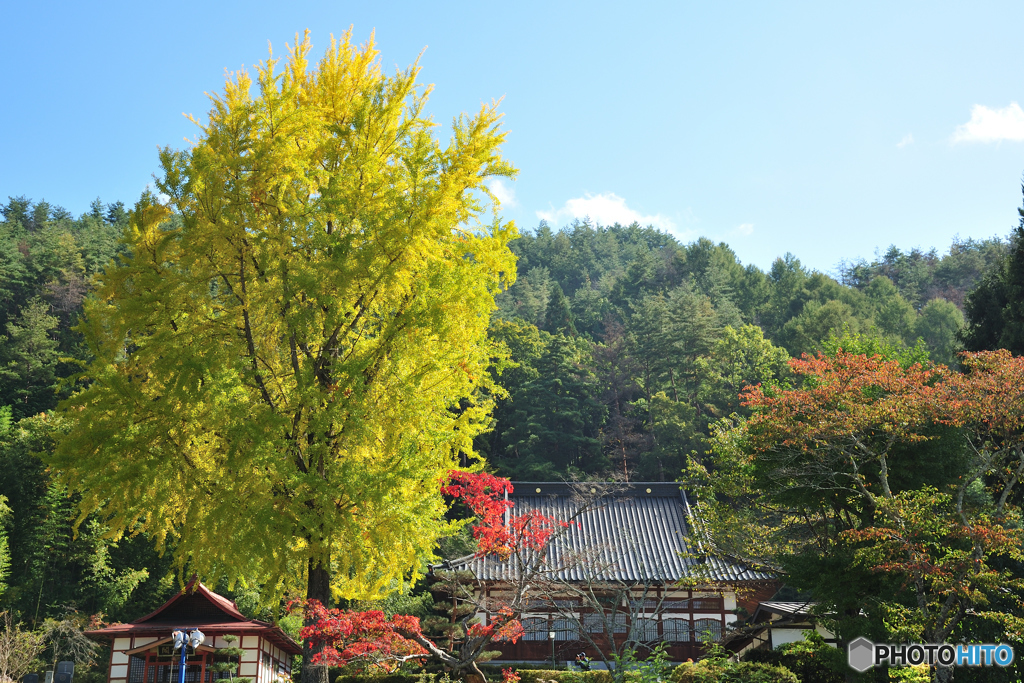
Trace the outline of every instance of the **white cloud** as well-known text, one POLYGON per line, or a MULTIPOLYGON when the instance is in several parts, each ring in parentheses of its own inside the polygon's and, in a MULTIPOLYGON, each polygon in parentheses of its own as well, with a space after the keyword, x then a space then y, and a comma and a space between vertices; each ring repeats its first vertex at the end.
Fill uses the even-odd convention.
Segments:
POLYGON ((736 234, 740 235, 747 236, 752 234, 754 230, 754 223, 743 223, 735 228, 733 231, 736 234))
POLYGON ((914 139, 913 134, 906 134, 897 145, 898 148, 902 148, 914 143, 914 139))
POLYGON ((993 109, 980 105, 973 105, 971 112, 971 120, 957 127, 952 138, 952 142, 991 142, 1004 140, 1019 141, 1024 141, 1024 111, 1015 101, 1003 109, 993 109))
POLYGON ((588 217, 599 225, 611 225, 615 223, 626 225, 636 222, 643 226, 650 225, 667 232, 673 232, 677 226, 671 219, 661 214, 645 215, 627 206, 625 199, 613 193, 592 195, 588 193, 583 197, 569 199, 564 206, 556 210, 535 212, 538 217, 557 227, 574 219, 583 219, 588 217))
POLYGON ((503 207, 510 208, 514 208, 517 204, 514 187, 505 184, 503 180, 498 177, 487 182, 488 189, 493 193, 503 207))

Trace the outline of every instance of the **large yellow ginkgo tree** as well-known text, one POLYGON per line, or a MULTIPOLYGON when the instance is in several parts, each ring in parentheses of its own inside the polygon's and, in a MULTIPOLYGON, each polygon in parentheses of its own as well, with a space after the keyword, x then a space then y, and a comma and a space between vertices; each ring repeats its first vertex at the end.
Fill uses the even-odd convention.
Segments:
POLYGON ((61 406, 72 425, 49 462, 64 483, 82 494, 81 514, 98 513, 116 534, 145 532, 174 551, 181 567, 205 577, 256 578, 280 589, 294 576, 306 581, 306 596, 327 602, 331 594, 355 597, 381 593, 415 570, 448 528, 438 482, 467 453, 489 417, 487 368, 497 353, 485 336, 496 293, 515 279, 514 226, 497 219, 486 178, 516 173, 498 152, 504 136, 494 104, 455 121, 450 141, 442 146, 422 108, 430 88, 416 85, 418 66, 384 75, 372 43, 353 47, 349 31, 312 65, 308 33, 283 60, 271 58, 258 66, 255 82, 244 72, 231 75, 190 150, 161 152, 160 196, 144 195, 132 213, 127 255, 107 268, 85 308, 81 329, 94 357, 82 373, 83 388, 61 406))

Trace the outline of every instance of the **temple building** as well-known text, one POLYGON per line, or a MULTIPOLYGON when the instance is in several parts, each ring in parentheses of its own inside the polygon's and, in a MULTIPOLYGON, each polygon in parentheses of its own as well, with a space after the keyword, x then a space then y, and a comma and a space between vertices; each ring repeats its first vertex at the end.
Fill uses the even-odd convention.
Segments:
MULTIPOLYGON (((511 515, 533 510, 553 520, 574 520, 566 532, 555 537, 542 561, 516 554, 507 559, 471 555, 433 566, 433 571, 471 572, 482 592, 482 603, 493 609, 510 599, 519 583, 530 583, 532 601, 521 617, 525 633, 517 643, 495 643, 499 661, 571 661, 579 653, 597 659, 615 649, 610 640, 620 646, 627 640, 639 645, 642 653, 662 643, 671 662, 699 658, 708 642, 720 641, 762 601, 774 595, 781 583, 774 574, 717 553, 704 530, 693 498, 677 484, 654 482, 591 485, 554 482, 513 482, 511 515)), ((487 623, 487 614, 478 611, 479 621, 487 623)))
POLYGON ((176 595, 152 613, 126 624, 118 624, 85 633, 92 639, 110 643, 112 648, 107 677, 109 683, 177 683, 180 655, 173 652, 172 631, 197 629, 205 635, 204 643, 186 660, 186 683, 209 683, 221 679, 246 677, 254 683, 283 683, 290 681, 292 656, 301 654, 301 647, 278 626, 246 617, 239 612, 234 602, 214 593, 194 578, 181 594, 176 595), (240 657, 229 657, 217 653, 219 648, 238 647, 244 651, 240 657), (223 671, 212 665, 238 661, 237 670, 223 671), (233 642, 224 636, 236 636, 233 642))

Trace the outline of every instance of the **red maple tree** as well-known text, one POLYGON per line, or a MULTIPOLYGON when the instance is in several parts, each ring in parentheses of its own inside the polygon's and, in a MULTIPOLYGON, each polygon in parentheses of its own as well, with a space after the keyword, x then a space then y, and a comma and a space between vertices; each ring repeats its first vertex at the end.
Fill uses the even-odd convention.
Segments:
POLYGON ((399 615, 389 618, 380 610, 358 611, 325 608, 319 601, 310 600, 302 603, 305 609, 306 622, 311 622, 301 630, 300 635, 304 640, 323 645, 323 649, 313 657, 313 663, 334 666, 357 663, 362 670, 375 668, 385 671, 391 671, 397 668, 405 661, 428 656, 428 651, 409 635, 420 633, 419 619, 413 616, 399 615))
POLYGON ((777 488, 801 490, 811 495, 832 496, 835 491, 848 489, 859 496, 864 509, 875 510, 878 496, 891 497, 890 459, 898 446, 927 440, 935 418, 937 384, 950 373, 946 366, 901 365, 898 361, 840 351, 834 355, 807 356, 789 361, 793 372, 804 379, 798 388, 783 390, 762 386, 746 387, 741 395, 742 403, 754 411, 743 429, 747 449, 754 455, 753 466, 763 481, 777 488))
MULTIPOLYGON (((302 603, 308 625, 301 632, 300 637, 323 649, 311 659, 314 664, 333 666, 352 665, 361 670, 395 671, 404 662, 417 659, 436 658, 456 673, 472 670, 479 674, 476 662, 492 642, 515 642, 524 634, 520 616, 524 596, 515 596, 511 601, 498 604, 485 604, 470 592, 457 598, 487 615, 486 624, 473 620, 468 623, 458 647, 443 648, 426 636, 417 617, 405 615, 395 615, 389 618, 379 610, 359 611, 327 608, 315 600, 302 603)), ((510 480, 483 473, 451 471, 441 486, 442 493, 462 501, 473 513, 472 533, 477 545, 476 555, 480 556, 493 555, 505 561, 515 552, 524 551, 543 556, 554 533, 570 526, 570 522, 553 519, 533 510, 517 515, 510 513, 513 505, 507 498, 513 489, 510 480)))
POLYGON ((484 473, 474 473, 451 471, 448 482, 441 489, 442 493, 462 500, 473 512, 477 521, 472 527, 472 534, 477 543, 477 556, 495 555, 504 560, 516 550, 542 550, 558 528, 568 528, 570 523, 545 516, 534 510, 516 515, 511 514, 513 503, 506 498, 513 490, 510 480, 484 473))

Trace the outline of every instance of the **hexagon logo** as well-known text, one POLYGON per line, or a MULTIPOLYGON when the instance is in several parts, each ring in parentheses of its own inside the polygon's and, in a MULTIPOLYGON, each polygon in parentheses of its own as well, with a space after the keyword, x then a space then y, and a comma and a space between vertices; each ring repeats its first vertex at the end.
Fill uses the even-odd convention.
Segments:
POLYGON ((873 655, 874 645, 871 641, 863 637, 859 637, 848 644, 848 663, 850 667, 859 672, 864 672, 871 668, 874 664, 874 659, 873 655))

